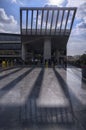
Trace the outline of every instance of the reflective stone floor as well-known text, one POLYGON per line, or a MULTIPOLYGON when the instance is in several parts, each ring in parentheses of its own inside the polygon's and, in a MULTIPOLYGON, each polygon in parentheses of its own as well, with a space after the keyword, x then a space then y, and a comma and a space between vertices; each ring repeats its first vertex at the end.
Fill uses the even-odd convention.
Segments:
POLYGON ((86 85, 83 81, 82 83, 81 69, 72 67, 68 67, 67 69, 59 67, 53 68, 44 68, 38 67, 40 68, 34 67, 15 67, 17 68, 7 69, 9 70, 0 71, 0 130, 85 130, 86 128, 86 87, 85 89, 86 85))

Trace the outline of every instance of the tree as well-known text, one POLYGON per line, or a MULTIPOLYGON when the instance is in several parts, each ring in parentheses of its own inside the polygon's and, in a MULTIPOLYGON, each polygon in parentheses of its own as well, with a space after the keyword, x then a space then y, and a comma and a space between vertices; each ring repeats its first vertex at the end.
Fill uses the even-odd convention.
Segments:
POLYGON ((81 65, 86 65, 86 54, 82 54, 84 55, 81 55, 80 59, 81 63, 81 65))

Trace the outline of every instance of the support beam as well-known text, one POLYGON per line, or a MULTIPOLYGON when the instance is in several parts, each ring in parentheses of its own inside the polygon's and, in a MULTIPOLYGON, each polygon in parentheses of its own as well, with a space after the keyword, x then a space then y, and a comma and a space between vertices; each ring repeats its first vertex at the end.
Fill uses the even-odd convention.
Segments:
POLYGON ((39 38, 34 38, 33 40, 29 40, 22 43, 27 44, 32 43, 38 41, 45 38, 41 37, 39 38))
POLYGON ((47 10, 45 9, 50 10, 58 10, 56 9, 60 10, 64 10, 68 9, 75 10, 77 8, 75 7, 47 7, 49 8, 43 7, 22 7, 19 9, 23 10, 27 10, 25 9, 32 10, 47 10))
POLYGON ((51 39, 49 38, 45 38, 44 43, 44 61, 47 60, 51 59, 51 39))
POLYGON ((52 26, 53 22, 54 10, 52 10, 52 15, 51 20, 50 31, 50 36, 51 34, 52 26))
POLYGON ((37 35, 37 31, 38 19, 38 11, 37 9, 36 21, 36 33, 37 35))
POLYGON ((56 51, 56 57, 57 63, 59 66, 59 59, 60 53, 58 49, 56 51))
POLYGON ((45 35, 47 31, 47 26, 49 13, 49 9, 47 12, 46 21, 45 31, 45 35))
POLYGON ((55 30, 54 34, 56 34, 56 31, 58 22, 59 14, 59 9, 57 12, 57 16, 56 21, 55 30))
POLYGON ((42 12, 41 23, 40 34, 42 33, 42 28, 43 22, 44 10, 42 10, 42 12))
POLYGON ((74 11, 73 9, 73 15, 70 28, 70 32, 71 32, 74 20, 76 12, 76 8, 74 11))
POLYGON ((22 35, 22 10, 20 8, 20 31, 22 35))
POLYGON ((26 57, 27 49, 25 44, 23 42, 22 45, 22 59, 25 63, 26 57))
POLYGON ((64 11, 63 9, 62 15, 60 27, 60 34, 61 32, 62 26, 64 15, 64 11))
POLYGON ((64 30, 62 32, 68 34, 66 35, 70 35, 70 34, 72 27, 76 11, 77 8, 67 8, 61 7, 63 8, 59 7, 54 7, 56 8, 52 7, 50 7, 46 8, 48 7, 44 8, 46 7, 40 8, 41 7, 35 8, 36 7, 32 8, 34 7, 30 8, 20 8, 20 31, 22 35, 22 32, 25 36, 28 32, 28 35, 32 35, 33 30, 34 31, 34 35, 42 35, 42 31, 44 36, 46 35, 51 36, 52 32, 53 32, 53 35, 58 35, 62 34, 60 33, 61 34, 56 33, 58 29, 57 29, 59 17, 61 18, 61 22, 60 27, 60 32, 61 32, 63 23, 64 19, 64 15, 67 10, 68 12, 65 23, 64 28, 64 30), (22 12, 25 11, 26 11, 26 22, 25 20, 26 24, 26 27, 24 28, 22 28, 22 19, 23 21, 22 15, 23 17, 22 12), (36 22, 35 29, 33 29, 33 12, 36 11, 36 22), (69 24, 68 25, 71 27, 67 29, 66 30, 67 25, 69 18, 70 14, 71 16, 70 11, 71 11, 75 12, 73 13, 73 17, 71 19, 69 24), (38 27, 39 12, 40 10, 42 14, 41 15, 41 22, 40 29, 39 31, 38 27), (46 10, 47 16, 46 14, 45 28, 43 28, 44 13, 46 10), (57 11, 57 15, 54 27, 53 29, 54 15, 55 11, 57 11), (31 20, 31 25, 28 31, 28 21, 31 20), (48 24, 48 20, 50 20, 50 26, 49 31, 47 27, 48 24), (28 19, 29 15, 28 17, 28 13, 30 15, 28 12, 31 11, 31 15, 31 19, 28 19), (63 11, 62 17, 61 17, 60 12, 61 11, 63 11), (51 17, 49 17, 49 13, 51 13, 51 17), (40 34, 37 32, 40 31, 40 34), (49 33, 46 32, 50 31, 49 32, 49 33), (52 31, 54 30, 54 32, 52 31), (67 32, 69 33, 66 33, 67 32))
POLYGON ((26 33, 27 35, 28 23, 28 10, 26 10, 26 33))
POLYGON ((31 22, 31 33, 32 35, 32 31, 33 21, 33 11, 32 9, 32 13, 31 22))
POLYGON ((70 10, 68 10, 66 22, 64 30, 64 33, 66 33, 66 29, 67 25, 70 12, 70 10))

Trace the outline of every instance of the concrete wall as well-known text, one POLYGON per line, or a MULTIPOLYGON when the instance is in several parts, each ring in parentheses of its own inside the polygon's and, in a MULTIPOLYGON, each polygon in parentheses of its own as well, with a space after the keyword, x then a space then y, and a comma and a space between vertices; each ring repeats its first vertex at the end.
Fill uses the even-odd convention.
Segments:
POLYGON ((44 43, 44 60, 47 59, 45 60, 51 59, 51 39, 49 38, 45 38, 44 43))
POLYGON ((26 59, 27 48, 25 44, 22 43, 22 60, 25 61, 26 59))

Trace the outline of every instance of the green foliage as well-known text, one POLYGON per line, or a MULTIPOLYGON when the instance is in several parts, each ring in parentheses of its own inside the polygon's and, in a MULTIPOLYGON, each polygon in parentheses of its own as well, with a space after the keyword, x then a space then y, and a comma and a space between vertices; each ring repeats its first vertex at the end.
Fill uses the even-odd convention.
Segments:
POLYGON ((81 55, 80 59, 81 65, 86 65, 86 54, 82 54, 84 55, 81 55))

